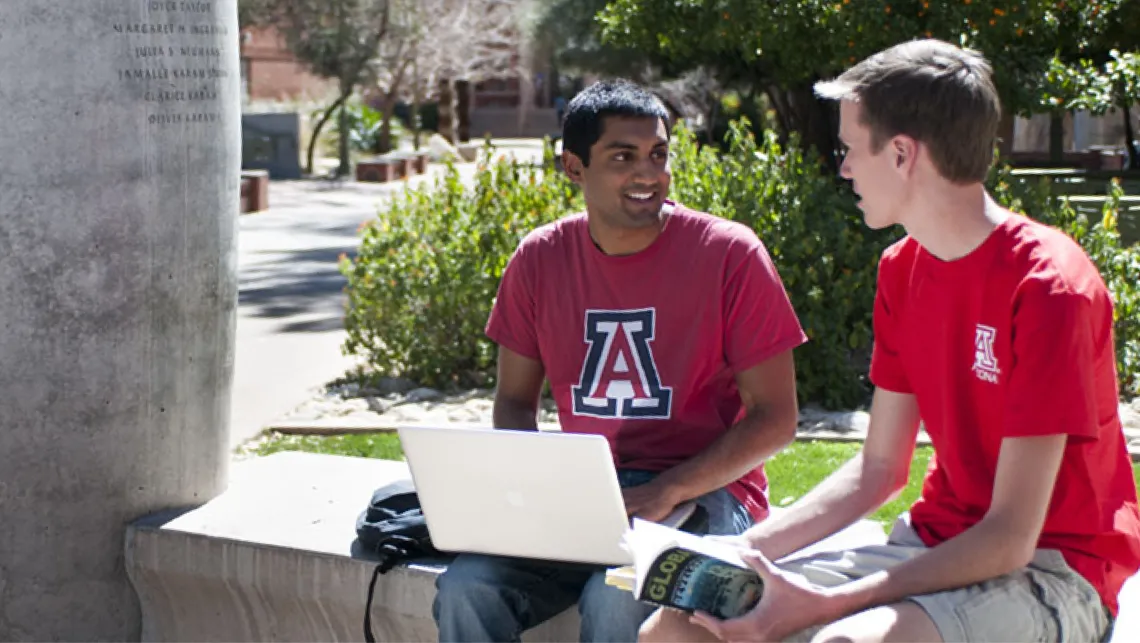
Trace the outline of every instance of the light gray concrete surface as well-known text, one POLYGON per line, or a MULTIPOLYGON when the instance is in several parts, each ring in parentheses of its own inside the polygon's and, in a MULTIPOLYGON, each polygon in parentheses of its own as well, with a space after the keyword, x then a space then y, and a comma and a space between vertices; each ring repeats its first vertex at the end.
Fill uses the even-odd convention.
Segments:
MULTIPOLYGON (((126 550, 130 574, 142 598, 145 641, 362 641, 367 589, 375 564, 353 547, 355 521, 376 488, 410 475, 402 462, 286 452, 234 463, 229 490, 207 505, 177 517, 154 516, 128 529, 126 550)), ((434 641, 439 637, 431 614, 435 579, 446 562, 399 566, 378 579, 372 611, 374 633, 379 641, 434 641)), ((524 641, 569 641, 578 639, 577 610, 572 609, 526 634, 524 641)))
POLYGON ((236 216, 239 198, 240 110, 236 0, 193 2, 94 0, 5 0, 0 3, 0 136, 5 153, 0 171, 0 415, 0 640, 133 640, 140 635, 140 610, 123 563, 123 533, 127 522, 165 507, 202 504, 224 488, 229 459, 226 444, 236 298, 236 216))
MULTIPOLYGON (((275 181, 270 184, 270 208, 263 212, 240 217, 239 262, 239 310, 230 442, 232 448, 259 434, 269 424, 311 396, 312 392, 356 364, 339 351, 344 340, 343 313, 345 280, 336 267, 340 254, 355 255, 359 244, 358 229, 407 186, 417 187, 431 182, 445 170, 441 164, 431 164, 429 173, 403 182, 379 184, 319 180, 275 181)), ((541 141, 509 139, 495 142, 499 152, 530 161, 541 159, 541 141)), ((477 169, 472 162, 457 165, 462 179, 469 182, 477 169)))
MULTIPOLYGON (((352 457, 286 452, 234 463, 229 490, 205 506, 177 516, 154 515, 129 528, 126 545, 128 568, 143 601, 145 641, 363 641, 363 617, 373 562, 354 545, 356 516, 365 508, 374 489, 411 475, 405 463, 352 457)), ((397 568, 379 578, 372 608, 373 628, 379 641, 435 641, 439 637, 431 613, 436 577, 445 569, 446 558, 397 568)), ((578 641, 579 616, 574 607, 524 634, 523 641, 578 641)), ((884 542, 885 535, 877 523, 862 521, 813 548, 819 550, 884 542)))

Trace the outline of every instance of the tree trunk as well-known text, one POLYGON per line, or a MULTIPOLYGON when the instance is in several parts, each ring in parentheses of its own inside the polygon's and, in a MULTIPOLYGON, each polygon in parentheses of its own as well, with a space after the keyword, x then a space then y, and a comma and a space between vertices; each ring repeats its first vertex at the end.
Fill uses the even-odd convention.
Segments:
POLYGON ((1124 122, 1126 144, 1129 154, 1129 161, 1128 168, 1134 170, 1140 170, 1140 150, 1138 150, 1136 143, 1136 137, 1132 122, 1132 119, 1129 107, 1126 105, 1122 107, 1124 122))
POLYGON ((715 95, 705 96, 706 99, 711 97, 711 108, 706 116, 707 120, 706 127, 706 143, 712 145, 720 142, 714 141, 715 129, 719 115, 720 105, 719 97, 715 95))
POLYGON ((454 145, 458 143, 455 93, 453 80, 449 78, 439 80, 439 134, 454 145))
MULTIPOLYGON (((785 99, 783 91, 780 87, 773 85, 769 85, 765 90, 772 108, 776 115, 780 130, 778 132, 781 142, 786 142, 788 136, 791 130, 791 126, 788 122, 787 117, 790 110, 785 99)), ((758 123, 753 126, 759 127, 758 123)))
POLYGON ((377 146, 377 153, 382 154, 386 154, 394 149, 392 138, 392 129, 391 125, 394 114, 396 103, 395 96, 390 96, 385 101, 382 108, 382 113, 383 121, 381 127, 381 131, 377 146))
POLYGON ((1049 158, 1051 162, 1060 163, 1064 161, 1064 112, 1059 111, 1055 111, 1050 114, 1049 139, 1049 158))
POLYGON ((347 110, 347 95, 345 95, 345 99, 341 104, 339 115, 340 134, 338 138, 339 158, 339 164, 336 173, 336 177, 343 177, 348 175, 351 171, 350 165, 349 142, 350 138, 349 127, 349 116, 347 110))
POLYGON ((460 142, 468 142, 471 136, 470 131, 470 113, 471 83, 465 80, 461 80, 454 83, 455 90, 453 94, 456 100, 452 103, 455 107, 455 119, 457 132, 457 136, 460 142))
POLYGON ((413 146, 416 151, 420 151, 420 103, 421 101, 419 72, 418 71, 418 62, 413 58, 413 100, 410 120, 413 134, 413 146))
POLYGON ((999 139, 998 144, 998 152, 1000 159, 1008 159, 1013 150, 1013 141, 1015 133, 1015 115, 1007 110, 1003 110, 998 132, 999 139))
POLYGON ((307 152, 306 167, 306 173, 311 175, 313 173, 314 153, 319 136, 324 126, 334 111, 344 103, 347 98, 346 96, 339 96, 325 111, 314 127, 309 144, 307 152))
MULTIPOLYGON (((839 165, 836 154, 838 146, 837 133, 837 125, 833 116, 834 104, 816 98, 810 83, 786 89, 771 87, 767 90, 786 135, 797 132, 802 146, 813 148, 819 155, 821 160, 830 172, 838 172, 839 165)), ((786 140, 786 136, 780 137, 786 140)))

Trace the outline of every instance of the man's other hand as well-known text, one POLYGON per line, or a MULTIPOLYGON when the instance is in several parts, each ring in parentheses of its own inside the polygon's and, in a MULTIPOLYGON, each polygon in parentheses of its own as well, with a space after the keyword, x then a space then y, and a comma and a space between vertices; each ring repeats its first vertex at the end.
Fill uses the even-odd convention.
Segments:
POLYGON ((626 488, 622 490, 628 516, 640 518, 647 521, 656 522, 661 520, 668 516, 680 503, 684 501, 672 487, 655 480, 645 484, 626 488))

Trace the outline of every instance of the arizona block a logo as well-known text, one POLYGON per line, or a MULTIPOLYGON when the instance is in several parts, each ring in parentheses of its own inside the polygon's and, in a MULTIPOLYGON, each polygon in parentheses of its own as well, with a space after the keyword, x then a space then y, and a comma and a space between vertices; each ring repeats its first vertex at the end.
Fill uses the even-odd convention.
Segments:
POLYGON ((655 331, 655 308, 621 311, 591 310, 586 312, 585 327, 585 340, 589 346, 578 385, 572 387, 573 413, 577 415, 612 418, 669 419, 671 412, 672 388, 662 386, 659 372, 653 356, 651 345, 655 331))
POLYGON ((994 351, 994 342, 996 335, 996 329, 987 325, 977 324, 974 343, 975 357, 972 369, 980 380, 996 384, 1000 371, 994 351))

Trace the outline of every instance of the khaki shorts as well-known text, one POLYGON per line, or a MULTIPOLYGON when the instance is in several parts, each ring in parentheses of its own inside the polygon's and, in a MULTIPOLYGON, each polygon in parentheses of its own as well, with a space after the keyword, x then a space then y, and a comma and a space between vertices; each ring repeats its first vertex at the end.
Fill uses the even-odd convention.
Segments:
MULTIPOLYGON (((945 641, 1053 641, 1092 642, 1109 640, 1112 622, 1109 613, 1091 584, 1069 567, 1058 551, 1042 549, 1037 551, 1030 565, 1013 573, 961 589, 911 597, 930 617, 945 641)), ((896 522, 886 545, 868 546, 845 552, 822 553, 779 563, 782 569, 799 575, 817 586, 832 587, 882 571, 916 556, 927 548, 909 525, 909 517, 905 514, 896 522)), ((819 629, 797 635, 793 640, 809 637, 819 629)))

